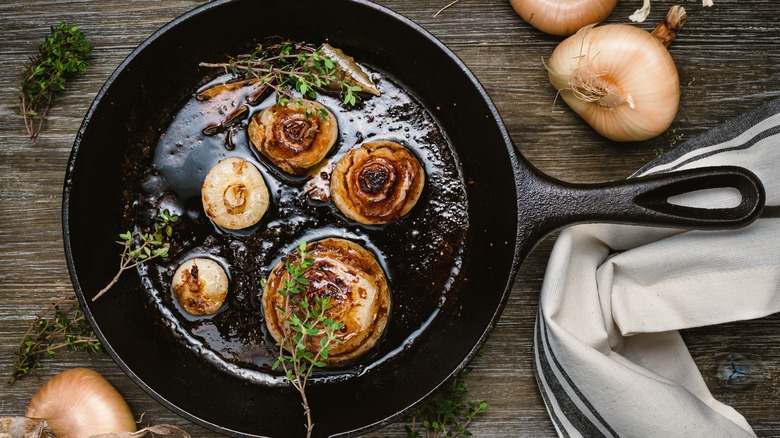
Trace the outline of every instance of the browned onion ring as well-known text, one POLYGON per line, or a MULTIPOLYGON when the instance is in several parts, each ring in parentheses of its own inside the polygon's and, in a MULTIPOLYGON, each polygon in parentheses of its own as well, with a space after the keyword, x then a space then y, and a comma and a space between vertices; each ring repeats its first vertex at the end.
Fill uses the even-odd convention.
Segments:
MULTIPOLYGON (((303 276, 309 283, 304 291, 295 295, 295 299, 309 298, 312 303, 315 297, 330 297, 330 304, 334 306, 326 312, 326 316, 336 321, 344 323, 344 327, 337 333, 337 337, 342 343, 332 344, 328 357, 324 362, 329 366, 340 366, 353 361, 373 347, 381 336, 387 323, 390 309, 390 293, 384 272, 370 251, 351 241, 335 238, 328 238, 308 244, 306 249, 314 263, 305 270, 303 276)), ((284 281, 290 279, 284 262, 280 262, 273 269, 266 283, 262 300, 266 326, 276 341, 281 342, 285 334, 284 317, 285 299, 277 292, 284 288, 284 281)), ((307 351, 318 352, 321 335, 308 338, 307 351)), ((288 261, 295 262, 299 256, 296 252, 288 257, 288 261)), ((293 305, 290 310, 299 315, 300 309, 293 305)))
POLYGON ((413 207, 419 198, 424 185, 425 173, 419 161, 408 149, 395 142, 386 141, 365 142, 361 147, 351 150, 337 163, 332 172, 330 194, 333 201, 340 211, 349 218, 364 224, 385 224, 406 215, 413 207))
POLYGON ((275 105, 264 110, 252 117, 248 127, 248 135, 252 143, 263 156, 287 173, 294 175, 303 175, 324 158, 336 142, 338 134, 338 124, 332 113, 319 103, 307 100, 290 101, 286 106, 275 105))
POLYGON ((189 313, 193 315, 209 315, 215 313, 223 304, 227 295, 229 287, 229 280, 225 271, 216 261, 206 258, 196 257, 187 260, 180 265, 175 272, 171 287, 176 298, 182 307, 189 313))

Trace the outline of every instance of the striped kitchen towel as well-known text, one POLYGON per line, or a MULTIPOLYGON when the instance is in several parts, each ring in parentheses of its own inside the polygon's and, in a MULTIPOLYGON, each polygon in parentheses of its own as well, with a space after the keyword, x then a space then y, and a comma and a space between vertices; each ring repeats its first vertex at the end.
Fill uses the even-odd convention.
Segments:
MULTIPOLYGON (((550 416, 560 437, 627 436, 656 437, 689 436, 717 437, 755 436, 751 427, 739 412, 713 398, 680 336, 679 329, 761 317, 780 311, 780 100, 775 100, 685 143, 642 168, 635 176, 704 166, 735 165, 751 169, 763 182, 767 195, 766 207, 760 219, 744 230, 700 232, 621 225, 593 224, 574 226, 561 232, 554 246, 543 285, 535 333, 535 361, 538 384, 550 416)), ((739 195, 725 189, 690 193, 674 202, 701 207, 733 207, 739 202, 739 195)))

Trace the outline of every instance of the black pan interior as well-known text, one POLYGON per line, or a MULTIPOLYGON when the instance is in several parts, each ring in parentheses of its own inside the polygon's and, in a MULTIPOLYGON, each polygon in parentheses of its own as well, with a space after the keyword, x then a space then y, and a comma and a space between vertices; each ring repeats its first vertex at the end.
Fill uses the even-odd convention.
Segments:
MULTIPOLYGON (((232 436, 289 436, 303 430, 300 401, 290 389, 257 385, 215 369, 178 344, 160 335, 158 323, 147 309, 138 275, 127 273, 109 295, 94 303, 87 300, 115 274, 118 250, 113 238, 122 230, 123 160, 142 160, 153 151, 162 129, 207 74, 196 65, 206 59, 223 59, 225 54, 242 52, 251 43, 273 35, 314 42, 330 42, 366 64, 388 73, 412 92, 434 116, 450 140, 461 163, 467 190, 469 233, 457 288, 419 339, 405 353, 361 377, 311 386, 309 392, 317 436, 361 433, 399 419, 467 363, 480 347, 503 307, 514 276, 518 214, 516 184, 517 157, 492 103, 468 69, 448 50, 415 24, 382 8, 363 1, 272 0, 268 1, 243 0, 211 3, 171 23, 144 43, 120 66, 97 97, 77 137, 66 178, 63 214, 66 251, 73 282, 86 312, 111 355, 136 382, 160 402, 193 421, 232 436)), ((531 242, 519 249, 527 252, 531 242)))

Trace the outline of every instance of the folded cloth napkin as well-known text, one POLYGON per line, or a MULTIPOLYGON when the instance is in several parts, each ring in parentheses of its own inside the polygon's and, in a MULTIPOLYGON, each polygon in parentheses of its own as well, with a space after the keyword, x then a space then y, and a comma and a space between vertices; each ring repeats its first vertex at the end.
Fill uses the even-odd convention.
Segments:
MULTIPOLYGON (((656 437, 685 436, 754 436, 753 430, 741 414, 713 398, 677 330, 765 316, 780 310, 780 100, 775 100, 685 143, 642 168, 635 176, 713 165, 735 165, 751 169, 764 183, 768 200, 761 218, 747 228, 733 231, 689 231, 621 225, 593 224, 574 226, 561 232, 554 246, 542 288, 535 332, 535 360, 537 380, 546 407, 560 437, 629 436, 656 437)), ((733 207, 739 202, 739 195, 725 189, 689 193, 673 202, 700 207, 733 207)))

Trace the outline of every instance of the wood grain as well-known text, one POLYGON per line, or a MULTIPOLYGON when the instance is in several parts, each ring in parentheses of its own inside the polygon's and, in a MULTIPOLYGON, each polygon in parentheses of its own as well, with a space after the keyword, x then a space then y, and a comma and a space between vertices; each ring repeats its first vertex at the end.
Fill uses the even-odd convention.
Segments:
MULTIPOLYGON (((61 194, 66 165, 75 134, 89 105, 103 83, 129 52, 165 23, 205 2, 178 0, 152 1, 86 0, 6 0, 0 4, 0 57, 3 61, 0 82, 0 295, 0 377, 9 376, 18 341, 35 315, 55 298, 72 292, 62 246, 61 221, 61 194), (71 83, 53 109, 37 144, 30 144, 17 111, 18 70, 27 60, 50 28, 63 20, 80 25, 96 48, 88 73, 71 83)), ((670 50, 681 74, 681 109, 672 127, 659 138, 636 144, 615 144, 601 138, 555 98, 555 91, 548 85, 543 61, 561 39, 538 32, 520 19, 505 0, 461 0, 434 18, 434 14, 450 0, 383 0, 379 2, 417 22, 448 45, 471 68, 492 97, 516 145, 533 164, 553 176, 575 182, 592 182, 625 178, 652 158, 725 120, 780 95, 780 24, 775 0, 736 1, 716 0, 713 8, 703 8, 698 0, 685 2, 690 19, 670 50)), ((507 307, 468 380, 472 398, 489 400, 492 408, 471 427, 476 436, 493 437, 518 436, 539 437, 556 435, 539 396, 533 374, 531 341, 538 296, 552 239, 546 240, 532 253, 520 272, 507 307)), ((715 397, 741 411, 760 436, 780 436, 780 314, 762 319, 686 331, 683 336, 715 397)), ((144 422, 178 424, 197 438, 217 435, 169 412, 130 381, 106 354, 61 353, 56 360, 45 363, 39 375, 1 388, 0 415, 23 414, 30 397, 44 379, 73 366, 87 366, 103 374, 127 399, 135 414, 145 413, 144 422)), ((641 1, 622 1, 607 21, 624 23, 641 1)), ((654 1, 651 16, 641 27, 651 29, 673 1, 654 1)), ((401 422, 371 434, 376 437, 406 436, 401 422)))

